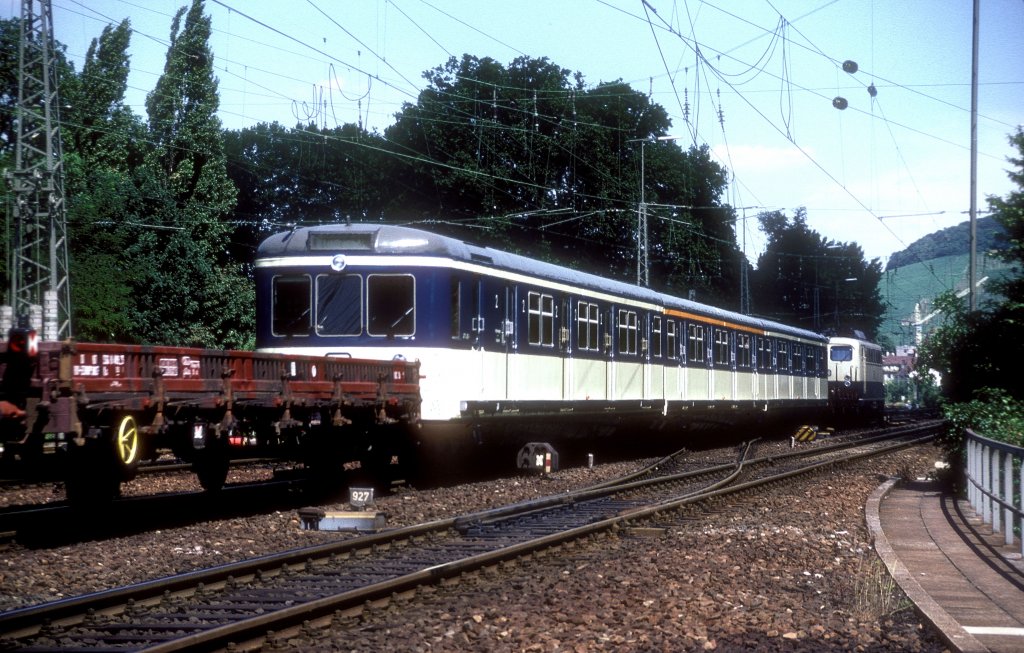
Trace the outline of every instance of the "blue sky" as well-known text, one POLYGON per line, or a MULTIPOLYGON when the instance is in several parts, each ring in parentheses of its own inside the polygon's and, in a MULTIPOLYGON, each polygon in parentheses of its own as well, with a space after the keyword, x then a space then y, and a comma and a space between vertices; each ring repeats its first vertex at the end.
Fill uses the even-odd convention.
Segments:
MULTIPOLYGON (((238 128, 275 120, 289 126, 311 120, 327 126, 357 121, 383 131, 404 102, 414 102, 424 72, 463 52, 508 63, 518 56, 544 57, 583 76, 589 85, 621 78, 669 110, 678 140, 658 147, 707 144, 734 177, 726 199, 748 218, 741 237, 752 260, 764 245, 753 217, 760 211, 807 208, 810 225, 831 240, 859 242, 868 256, 885 259, 920 236, 966 220, 969 203, 970 100, 972 7, 970 1, 759 0, 684 2, 670 0, 519 0, 512 2, 454 0, 220 0, 207 0, 225 127, 238 128), (843 112, 832 107, 836 95, 848 100, 843 112), (843 61, 857 62, 856 73, 844 72, 843 61)), ((1024 121, 1024 1, 982 0, 980 21, 978 207, 985 210, 985 195, 1004 195, 1010 190, 1007 137, 1024 121)), ((130 17, 134 30, 128 103, 144 117, 144 100, 162 71, 172 15, 186 0, 53 0, 56 34, 79 69, 90 40, 108 23, 130 17)), ((1 0, 4 17, 18 14, 20 2, 1 0)))

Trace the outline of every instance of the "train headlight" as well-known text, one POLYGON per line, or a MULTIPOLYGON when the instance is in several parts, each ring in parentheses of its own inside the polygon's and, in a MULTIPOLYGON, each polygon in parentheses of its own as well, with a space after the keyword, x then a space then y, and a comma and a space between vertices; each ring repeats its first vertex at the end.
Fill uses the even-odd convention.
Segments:
POLYGON ((851 379, 849 375, 848 375, 844 377, 844 386, 846 387, 850 387, 851 385, 851 379))
POLYGON ((345 268, 347 263, 346 258, 344 254, 337 254, 332 258, 331 265, 332 270, 339 272, 345 268))

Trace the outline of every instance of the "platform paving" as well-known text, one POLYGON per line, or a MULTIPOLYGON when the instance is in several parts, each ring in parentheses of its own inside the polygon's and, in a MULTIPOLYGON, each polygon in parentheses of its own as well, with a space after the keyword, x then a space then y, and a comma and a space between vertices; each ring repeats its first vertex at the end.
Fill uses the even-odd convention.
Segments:
POLYGON ((1012 547, 1006 547, 1002 533, 996 533, 975 514, 969 503, 952 495, 937 481, 899 482, 893 480, 885 482, 868 498, 866 517, 876 550, 894 578, 924 617, 934 625, 953 649, 966 652, 1024 652, 1024 571, 1019 538, 1012 547))

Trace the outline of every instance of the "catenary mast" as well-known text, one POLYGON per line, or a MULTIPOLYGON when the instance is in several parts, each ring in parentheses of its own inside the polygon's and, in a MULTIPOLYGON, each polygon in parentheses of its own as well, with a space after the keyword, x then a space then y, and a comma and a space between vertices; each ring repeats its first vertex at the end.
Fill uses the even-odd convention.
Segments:
POLYGON ((15 169, 7 173, 13 205, 8 208, 9 278, 8 304, 0 317, 5 333, 12 323, 35 328, 45 340, 67 339, 71 336, 66 210, 63 183, 63 169, 56 59, 54 46, 52 6, 50 0, 22 0, 19 54, 19 91, 18 95, 15 169))

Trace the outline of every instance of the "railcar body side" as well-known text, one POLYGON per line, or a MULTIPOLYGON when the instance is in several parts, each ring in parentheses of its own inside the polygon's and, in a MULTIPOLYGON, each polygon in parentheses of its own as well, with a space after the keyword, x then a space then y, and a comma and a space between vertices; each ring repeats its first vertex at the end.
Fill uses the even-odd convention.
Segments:
POLYGON ((423 438, 449 438, 468 432, 476 439, 507 440, 510 446, 539 434, 560 439, 612 435, 627 423, 659 431, 769 419, 804 419, 827 406, 825 338, 812 332, 756 319, 546 263, 414 229, 377 225, 335 225, 300 229, 268 238, 261 246, 256 261, 258 350, 319 355, 419 360, 422 366, 423 438))
POLYGON ((415 424, 419 415, 418 364, 402 361, 374 361, 345 358, 330 359, 238 351, 65 342, 41 342, 33 358, 9 356, 6 348, 0 350, 5 361, 2 397, 25 410, 25 420, 6 420, 0 426, 5 455, 36 458, 48 449, 67 455, 68 492, 86 500, 101 499, 116 493, 118 483, 133 476, 139 462, 166 448, 192 464, 204 488, 215 489, 223 484, 232 452, 244 448, 253 454, 304 460, 330 474, 345 465, 360 468, 367 447, 386 451, 383 440, 404 438, 401 429, 388 430, 387 426, 415 424))
POLYGON ((884 379, 882 363, 882 351, 880 346, 862 338, 848 337, 831 337, 829 341, 829 392, 831 409, 838 419, 858 421, 880 419, 884 412, 884 379))

